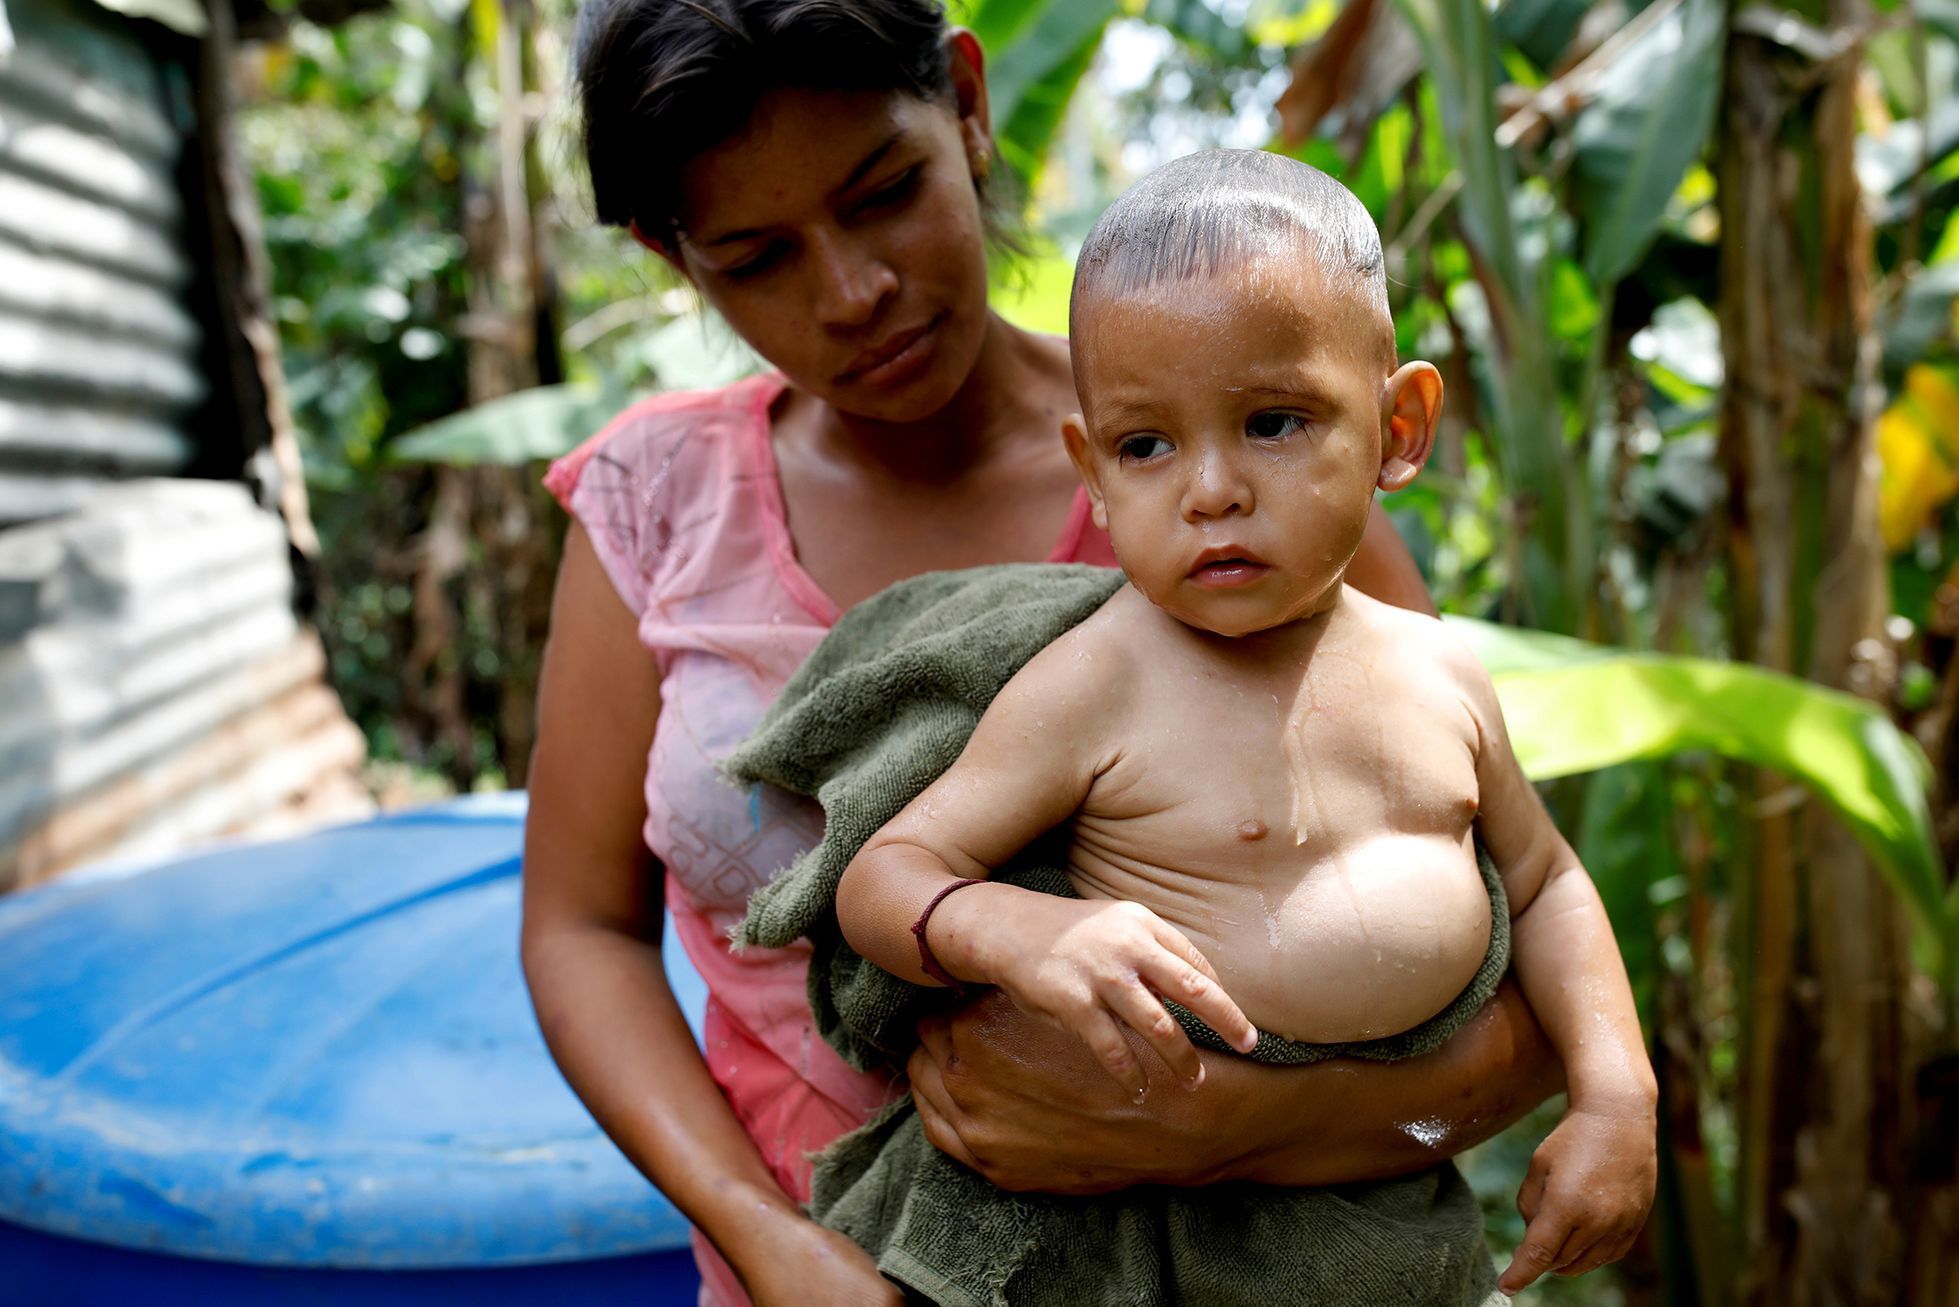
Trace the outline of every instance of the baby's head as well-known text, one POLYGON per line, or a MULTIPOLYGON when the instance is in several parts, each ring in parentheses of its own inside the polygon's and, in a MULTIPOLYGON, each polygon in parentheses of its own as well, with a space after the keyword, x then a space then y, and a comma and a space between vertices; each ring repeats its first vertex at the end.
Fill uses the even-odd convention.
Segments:
POLYGON ((1071 347, 1083 413, 1065 423, 1066 442, 1131 582, 1156 604, 1190 625, 1233 636, 1269 629, 1321 612, 1332 603, 1365 529, 1375 489, 1394 490, 1410 482, 1428 455, 1441 405, 1441 377, 1426 362, 1397 366, 1379 236, 1364 206, 1339 183, 1309 166, 1269 152, 1215 150, 1180 159, 1149 174, 1104 212, 1081 251, 1071 301, 1071 347))

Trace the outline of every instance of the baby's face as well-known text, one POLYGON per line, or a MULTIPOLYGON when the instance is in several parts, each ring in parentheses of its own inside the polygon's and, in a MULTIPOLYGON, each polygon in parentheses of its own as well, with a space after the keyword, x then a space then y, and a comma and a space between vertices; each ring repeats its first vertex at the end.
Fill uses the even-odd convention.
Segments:
POLYGON ((1397 487, 1411 477, 1427 445, 1408 463, 1389 429, 1396 405, 1384 325, 1355 290, 1328 287, 1312 260, 1269 256, 1208 279, 1159 285, 1129 296, 1094 291, 1076 321, 1076 378, 1085 413, 1067 430, 1070 447, 1129 580, 1153 602, 1189 625, 1236 637, 1312 616, 1331 604, 1365 529, 1377 485, 1397 487))

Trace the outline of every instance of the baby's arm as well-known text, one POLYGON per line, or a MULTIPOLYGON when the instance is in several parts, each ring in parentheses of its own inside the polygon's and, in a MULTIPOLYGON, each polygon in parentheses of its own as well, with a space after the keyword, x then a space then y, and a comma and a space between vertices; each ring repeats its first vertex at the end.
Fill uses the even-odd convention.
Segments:
MULTIPOLYGON (((1076 643, 1091 637, 1077 630, 1038 655, 995 697, 956 763, 866 843, 846 870, 837 893, 838 918, 846 938, 862 956, 903 979, 926 985, 941 983, 926 972, 913 926, 946 888, 961 879, 980 879, 1075 812, 1113 756, 1106 752, 1119 702, 1119 651, 1106 651, 1099 661, 1075 658, 1076 643)), ((1202 1080, 1202 1061, 1157 995, 1174 997, 1244 1049, 1257 1034, 1221 988, 1207 960, 1186 937, 1139 904, 1105 900, 1072 900, 989 883, 948 895, 931 911, 925 943, 938 965, 957 981, 998 985, 1024 1010, 1044 1017, 1082 1038, 1120 1082, 1139 1093, 1148 1083, 1117 1022, 1140 1033, 1188 1083, 1202 1080)))
POLYGON ((1654 1193, 1656 1084, 1646 1053, 1624 966, 1599 895, 1572 849, 1556 829, 1514 756, 1490 679, 1471 653, 1458 646, 1450 654, 1478 731, 1477 771, 1482 835, 1502 874, 1512 916, 1513 966, 1528 1000, 1565 1065, 1570 1097, 1566 1117, 1536 1153, 1517 1202, 1529 1229, 1500 1285, 1512 1294, 1549 1269, 1577 1274, 1622 1256, 1643 1224, 1654 1193))

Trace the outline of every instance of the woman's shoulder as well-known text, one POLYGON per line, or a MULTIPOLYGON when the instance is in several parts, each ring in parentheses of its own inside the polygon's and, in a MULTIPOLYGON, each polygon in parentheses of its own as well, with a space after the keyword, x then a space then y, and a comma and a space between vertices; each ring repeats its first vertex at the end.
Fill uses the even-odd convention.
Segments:
POLYGON ((768 405, 781 388, 781 379, 771 373, 712 390, 669 393, 644 400, 621 413, 600 432, 551 466, 544 484, 586 532, 601 563, 631 612, 642 614, 694 552, 693 535, 721 519, 747 478, 741 474, 767 444, 768 405))
POLYGON ((782 387, 781 377, 767 373, 713 389, 664 393, 635 403, 614 417, 602 430, 551 464, 543 483, 567 510, 577 513, 574 495, 589 482, 644 484, 648 477, 691 479, 690 474, 714 474, 726 460, 742 456, 742 438, 766 434, 769 403, 782 387))

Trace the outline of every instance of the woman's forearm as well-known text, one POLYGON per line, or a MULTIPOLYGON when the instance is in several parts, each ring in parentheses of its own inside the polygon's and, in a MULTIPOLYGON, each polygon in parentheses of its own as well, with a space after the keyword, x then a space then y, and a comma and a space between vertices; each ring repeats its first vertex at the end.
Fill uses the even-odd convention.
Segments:
POLYGON ((930 1142, 1004 1189, 1089 1195, 1144 1184, 1197 1185, 1230 1178, 1290 1185, 1323 1185, 1379 1178, 1428 1167, 1494 1134, 1562 1087, 1561 1070, 1519 989, 1507 980, 1491 1003, 1440 1050, 1421 1058, 1393 1064, 1338 1062, 1300 1068, 1264 1067, 1230 1055, 1205 1053, 1206 1083, 1194 1092, 1176 1087, 1140 1037, 1131 1042, 1164 1087, 1140 1103, 1124 1093, 1077 1041, 1018 1011, 1004 996, 990 992, 954 1015, 920 1024, 921 1045, 908 1064, 912 1091, 930 1142))
POLYGON ((1492 1001, 1439 1051, 1397 1063, 1343 1061, 1296 1069, 1260 1067, 1240 1059, 1216 1058, 1212 1065, 1222 1075, 1243 1081, 1230 1087, 1242 1100, 1244 1136, 1255 1141, 1222 1172, 1226 1177, 1287 1185, 1322 1185, 1383 1178, 1435 1165, 1504 1129, 1563 1086, 1562 1070, 1544 1033, 1515 983, 1507 980, 1492 1001))
POLYGON ((805 1220, 796 1203, 783 1192, 711 1078, 666 979, 658 946, 618 930, 597 925, 560 927, 525 935, 524 965, 541 1031, 566 1080, 619 1149, 720 1249, 737 1270, 757 1250, 765 1249, 780 1222, 805 1220))

